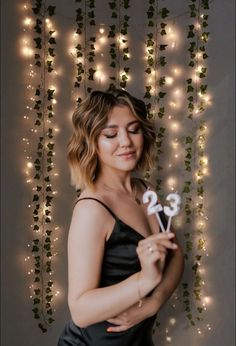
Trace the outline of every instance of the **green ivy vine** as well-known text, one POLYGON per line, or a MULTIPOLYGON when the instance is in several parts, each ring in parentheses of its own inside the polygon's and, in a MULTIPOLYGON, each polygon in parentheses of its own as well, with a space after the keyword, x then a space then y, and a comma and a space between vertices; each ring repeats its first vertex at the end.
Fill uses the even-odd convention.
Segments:
MULTIPOLYGON (((76 27, 77 25, 76 33, 78 36, 78 41, 75 47, 76 51, 76 58, 80 61, 77 61, 76 66, 77 71, 76 78, 74 85, 75 88, 80 88, 83 84, 83 92, 85 96, 92 91, 91 86, 88 86, 88 81, 94 81, 94 75, 96 71, 94 67, 95 55, 95 48, 96 38, 94 34, 88 38, 88 26, 96 26, 94 8, 95 10, 95 0, 75 0, 75 2, 81 4, 76 10, 76 27)), ((78 96, 77 102, 80 103, 82 99, 78 96)))
POLYGON ((193 274, 193 286, 192 290, 196 304, 196 315, 195 317, 190 302, 191 297, 189 283, 183 283, 183 300, 185 307, 186 315, 191 325, 195 325, 197 321, 202 321, 202 312, 205 310, 202 302, 202 286, 203 280, 199 269, 203 255, 205 244, 204 234, 201 222, 198 222, 202 218, 207 219, 204 210, 204 181, 203 166, 205 166, 204 156, 205 156, 204 145, 206 134, 206 128, 205 121, 199 118, 205 110, 207 104, 202 97, 207 93, 207 85, 203 81, 206 77, 207 67, 203 65, 208 56, 206 52, 206 44, 209 37, 209 32, 205 31, 208 26, 208 14, 205 12, 209 10, 209 0, 191 0, 189 5, 190 15, 194 22, 188 26, 188 32, 187 37, 189 40, 189 46, 188 50, 190 57, 189 66, 192 71, 192 75, 196 73, 196 81, 192 76, 186 80, 186 87, 188 106, 188 118, 192 123, 191 135, 188 134, 185 138, 185 160, 184 162, 185 170, 189 177, 184 183, 183 194, 185 198, 184 208, 185 212, 185 223, 190 224, 194 221, 198 220, 194 233, 185 232, 185 259, 189 260, 189 253, 194 249, 193 237, 197 242, 197 247, 195 256, 191 267, 193 274), (198 201, 195 207, 193 203, 193 198, 195 195, 195 189, 198 201), (195 183, 194 172, 197 177, 197 187, 195 183))
POLYGON ((129 55, 128 38, 128 31, 130 15, 129 17, 126 12, 130 6, 129 5, 130 0, 113 0, 109 2, 109 6, 111 11, 111 18, 114 18, 115 23, 109 26, 110 29, 107 37, 111 40, 109 53, 111 61, 109 66, 115 71, 109 78, 111 81, 109 88, 110 89, 118 86, 125 89, 127 85, 128 77, 130 71, 130 67, 126 65, 129 59, 130 59, 129 55), (124 13, 122 19, 122 9, 124 13), (118 42, 116 41, 118 37, 118 42))
POLYGON ((35 36, 34 41, 36 52, 34 56, 34 62, 37 69, 40 80, 35 89, 35 96, 33 110, 35 113, 35 132, 39 134, 34 167, 35 173, 33 178, 35 183, 34 192, 32 203, 33 207, 33 226, 34 238, 32 242, 32 255, 34 259, 34 281, 33 285, 34 289, 32 298, 34 318, 38 320, 38 325, 42 332, 46 332, 49 325, 54 321, 52 303, 54 295, 53 293, 52 266, 52 236, 53 232, 52 227, 52 209, 51 211, 53 196, 52 180, 54 165, 53 161, 54 141, 54 131, 51 125, 55 114, 53 106, 54 95, 55 89, 49 88, 48 83, 49 76, 54 69, 55 48, 56 42, 54 35, 55 31, 47 28, 46 19, 55 15, 55 6, 47 5, 47 1, 40 0, 36 0, 32 8, 35 22, 34 29, 35 36))
MULTIPOLYGON (((159 173, 163 168, 160 163, 161 157, 163 153, 162 146, 164 139, 166 130, 165 126, 161 123, 164 119, 165 111, 164 100, 167 93, 165 89, 166 79, 165 75, 162 75, 157 79, 157 70, 161 71, 161 70, 167 63, 164 53, 168 46, 161 41, 162 38, 167 35, 166 29, 167 23, 163 21, 169 16, 169 10, 165 7, 159 8, 159 4, 158 0, 149 0, 148 2, 149 6, 146 12, 148 23, 147 22, 148 29, 146 42, 147 58, 147 66, 145 73, 150 77, 154 76, 154 87, 151 82, 145 86, 146 91, 143 98, 149 100, 146 104, 149 119, 158 116, 160 124, 156 138, 156 152, 157 172, 159 173), (160 23, 156 22, 158 17, 160 17, 160 23)), ((159 174, 156 180, 156 191, 160 193, 162 180, 159 174)), ((147 174, 144 178, 148 178, 147 174)))

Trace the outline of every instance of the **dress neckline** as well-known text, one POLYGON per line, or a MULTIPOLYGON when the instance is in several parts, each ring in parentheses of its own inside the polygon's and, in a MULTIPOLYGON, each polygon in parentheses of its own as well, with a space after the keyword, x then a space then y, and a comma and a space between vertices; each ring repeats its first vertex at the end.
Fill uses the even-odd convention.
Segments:
POLYGON ((116 227, 118 223, 120 223, 127 227, 128 231, 129 230, 139 238, 143 239, 147 238, 146 237, 142 235, 142 234, 126 223, 122 221, 122 220, 117 217, 115 220, 115 222, 111 233, 109 237, 105 242, 106 245, 109 242, 113 235, 115 228, 116 227))

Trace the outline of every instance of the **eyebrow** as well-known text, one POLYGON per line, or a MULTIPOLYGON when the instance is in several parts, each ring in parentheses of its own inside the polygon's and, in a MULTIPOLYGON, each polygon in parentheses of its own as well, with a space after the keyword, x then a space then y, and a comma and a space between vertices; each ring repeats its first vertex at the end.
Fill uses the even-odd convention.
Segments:
MULTIPOLYGON (((104 129, 111 128, 117 128, 118 126, 114 124, 110 124, 112 125, 106 125, 102 128, 104 129)), ((128 123, 127 122, 127 126, 131 126, 130 125, 135 123, 139 123, 139 121, 137 120, 133 120, 135 121, 132 121, 128 123)))

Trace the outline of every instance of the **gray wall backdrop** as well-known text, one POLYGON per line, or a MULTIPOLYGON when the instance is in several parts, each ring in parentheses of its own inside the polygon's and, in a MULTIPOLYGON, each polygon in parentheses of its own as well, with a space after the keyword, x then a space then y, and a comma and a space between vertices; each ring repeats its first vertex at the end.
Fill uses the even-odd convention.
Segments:
MULTIPOLYGON (((63 65, 64 73, 59 80, 60 88, 60 107, 58 107, 58 125, 62 130, 57 138, 57 166, 61 174, 55 219, 62 229, 58 247, 59 255, 55 265, 56 276, 63 293, 57 304, 56 321, 46 335, 40 332, 32 315, 27 286, 28 282, 24 260, 24 255, 27 251, 27 244, 30 239, 29 224, 30 217, 26 207, 32 195, 25 183, 23 168, 25 158, 21 144, 21 139, 25 134, 23 118, 25 103, 25 86, 23 76, 25 62, 18 53, 18 42, 21 35, 21 18, 19 10, 20 1, 14 0, 8 1, 1 1, 2 77, 1 81, 2 99, 1 117, 2 127, 2 150, 1 154, 2 166, 2 209, 2 222, 1 245, 2 254, 1 269, 2 276, 1 297, 1 320, 2 324, 1 339, 1 346, 23 345, 28 346, 54 346, 63 327, 69 316, 66 299, 67 287, 67 257, 66 248, 67 234, 71 213, 71 204, 74 199, 74 193, 69 180, 69 174, 65 157, 65 149, 69 131, 68 113, 71 109, 71 90, 73 70, 73 64, 67 53, 64 42, 73 25, 73 1, 60 0, 55 2, 57 6, 57 22, 60 22, 60 36, 58 42, 58 66, 63 65)), ((208 82, 210 90, 214 97, 212 106, 207 110, 207 117, 210 122, 207 150, 209 155, 211 176, 207 184, 207 192, 210 201, 208 230, 210 234, 209 256, 206 262, 207 272, 206 282, 209 295, 213 298, 213 303, 209 306, 206 318, 213 328, 202 337, 197 336, 196 329, 186 327, 186 321, 181 310, 176 312, 177 324, 171 328, 172 345, 179 346, 183 344, 197 346, 231 346, 235 345, 234 334, 234 245, 235 235, 234 214, 235 210, 234 201, 234 135, 235 115, 234 102, 235 98, 234 79, 234 0, 225 1, 215 0, 211 5, 209 24, 211 37, 208 46, 209 58, 207 63, 209 68, 208 82)), ((155 345, 166 345, 164 329, 160 328, 155 336, 155 345)), ((160 319, 164 321, 171 315, 171 309, 168 305, 160 312, 160 319)), ((185 2, 181 1, 175 3, 176 13, 181 12, 185 2)), ((130 89, 138 92, 140 81, 136 80, 130 89)), ((136 1, 137 6, 141 6, 143 1, 136 1)))

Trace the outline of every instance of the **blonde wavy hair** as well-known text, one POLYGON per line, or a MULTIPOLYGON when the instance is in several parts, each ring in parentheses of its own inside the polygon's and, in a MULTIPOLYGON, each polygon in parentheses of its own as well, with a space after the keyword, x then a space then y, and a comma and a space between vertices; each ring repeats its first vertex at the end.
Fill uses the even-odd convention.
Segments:
POLYGON ((142 154, 136 168, 139 171, 152 170, 154 163, 154 154, 155 132, 153 123, 147 117, 147 111, 144 102, 130 95, 128 92, 121 89, 115 89, 107 91, 94 91, 78 105, 74 112, 72 117, 73 129, 73 133, 70 138, 67 147, 67 155, 71 176, 71 182, 77 190, 83 190, 86 186, 93 188, 96 179, 99 173, 99 163, 97 151, 97 141, 101 131, 107 123, 109 114, 115 106, 128 106, 135 117, 140 123, 144 139, 144 144, 142 154))

